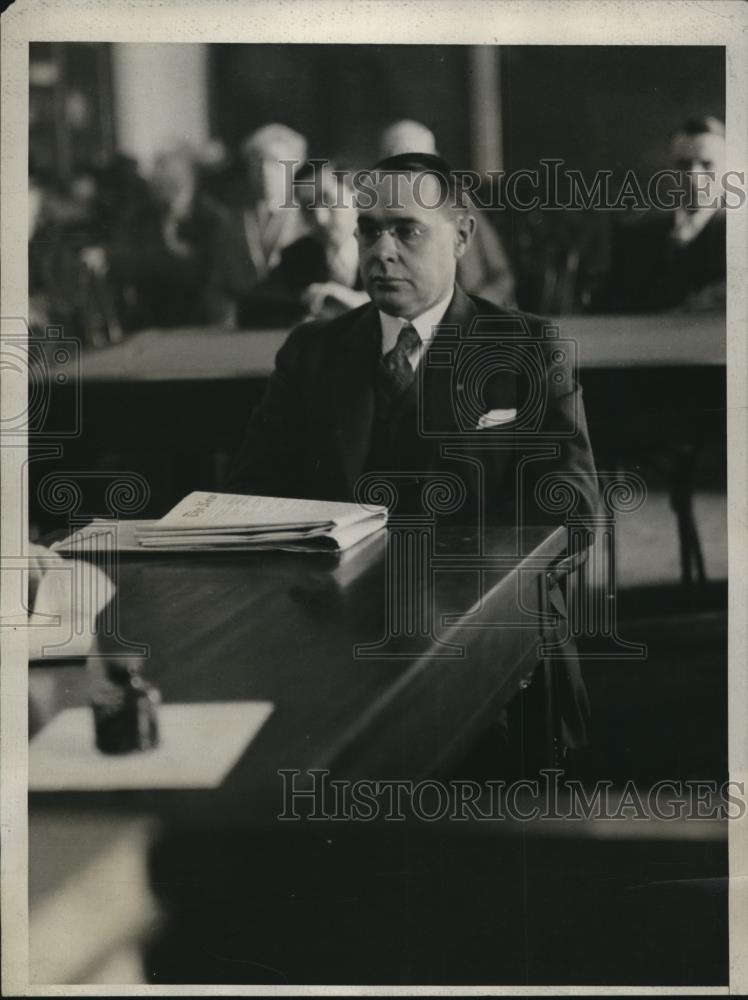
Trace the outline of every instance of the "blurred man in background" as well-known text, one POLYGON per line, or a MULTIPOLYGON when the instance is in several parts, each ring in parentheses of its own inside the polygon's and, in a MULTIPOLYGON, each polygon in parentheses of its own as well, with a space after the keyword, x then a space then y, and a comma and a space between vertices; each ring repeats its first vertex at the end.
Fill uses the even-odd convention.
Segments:
POLYGON ((288 201, 289 169, 291 173, 306 160, 307 150, 306 138, 285 125, 274 123, 261 127, 246 138, 240 147, 245 171, 231 198, 231 226, 222 250, 221 272, 223 289, 237 302, 236 322, 239 327, 257 325, 257 315, 252 313, 252 293, 280 262, 282 251, 305 232, 305 221, 299 207, 285 207, 288 201))
POLYGON ((300 202, 305 221, 306 233, 282 251, 280 263, 256 289, 247 312, 252 320, 259 325, 285 325, 305 319, 328 319, 368 301, 359 272, 354 193, 343 172, 336 172, 332 164, 328 163, 321 168, 303 167, 296 176, 296 198, 300 202))
POLYGON ((29 319, 32 327, 61 326, 87 346, 98 347, 121 340, 123 333, 112 287, 107 278, 106 256, 103 247, 107 239, 108 228, 103 196, 103 172, 86 166, 77 169, 67 184, 37 175, 31 166, 29 178, 29 319))
POLYGON ((689 118, 673 136, 670 148, 671 165, 680 177, 674 195, 679 204, 672 210, 653 209, 623 224, 616 245, 605 307, 615 310, 645 312, 679 308, 690 312, 724 308, 726 280, 726 222, 724 202, 725 140, 724 124, 714 116, 689 118))
POLYGON ((218 291, 217 273, 219 249, 225 240, 228 222, 225 212, 207 196, 198 191, 196 167, 192 151, 184 145, 165 150, 156 158, 149 180, 149 196, 121 220, 107 253, 110 273, 120 292, 129 328, 217 325, 226 321, 229 303, 218 291))
MULTIPOLYGON (((512 306, 516 304, 512 268, 499 236, 494 227, 482 211, 472 203, 471 209, 476 220, 476 233, 473 241, 458 266, 458 279, 462 288, 470 294, 479 295, 499 305, 512 306)), ((406 119, 392 122, 380 135, 378 159, 407 153, 418 153, 437 154, 436 138, 429 128, 416 121, 406 119)))

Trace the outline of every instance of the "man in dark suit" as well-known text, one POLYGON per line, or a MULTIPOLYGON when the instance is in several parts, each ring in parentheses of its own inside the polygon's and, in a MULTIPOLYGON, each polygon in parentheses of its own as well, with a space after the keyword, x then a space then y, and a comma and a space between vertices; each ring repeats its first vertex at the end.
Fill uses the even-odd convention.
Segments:
POLYGON ((368 301, 360 277, 356 236, 356 211, 352 188, 342 174, 337 174, 328 162, 320 171, 308 165, 297 173, 295 180, 299 186, 299 197, 307 232, 284 249, 278 264, 253 291, 248 299, 247 317, 257 326, 289 326, 307 319, 330 319, 368 301))
POLYGON ((670 160, 680 179, 676 194, 680 203, 670 210, 653 209, 623 223, 616 242, 606 298, 600 306, 617 311, 648 312, 675 309, 686 311, 724 310, 726 298, 726 220, 722 182, 725 168, 724 124, 712 115, 688 119, 672 137, 670 160))
POLYGON ((133 329, 152 326, 167 328, 202 325, 222 325, 228 321, 230 300, 218 287, 220 248, 224 245, 229 226, 228 214, 216 203, 198 189, 194 152, 186 147, 176 147, 165 151, 156 158, 151 176, 148 195, 135 201, 120 218, 106 247, 110 276, 118 295, 125 325, 133 329))
MULTIPOLYGON (((543 524, 560 522, 564 515, 553 500, 560 492, 575 499, 565 510, 590 519, 597 506, 597 482, 579 387, 573 377, 571 351, 558 338, 545 336, 542 321, 465 294, 455 282, 457 263, 471 243, 475 221, 459 200, 450 170, 438 156, 406 154, 381 161, 374 171, 372 189, 359 200, 357 239, 363 283, 372 301, 331 320, 306 323, 294 330, 278 353, 266 396, 252 415, 246 439, 225 486, 235 492, 348 501, 361 498, 361 477, 373 473, 394 484, 391 515, 419 513, 434 479, 451 482, 455 498, 448 515, 459 523, 543 524)), ((580 746, 586 741, 587 702, 577 662, 566 662, 564 733, 567 745, 580 746)))
POLYGON ((464 503, 454 517, 474 524, 481 515, 492 522, 552 523, 560 518, 540 494, 553 475, 565 476, 577 494, 577 514, 592 513, 596 502, 596 480, 579 388, 573 378, 571 354, 552 338, 543 336, 544 322, 465 294, 455 282, 456 265, 470 244, 476 226, 470 213, 453 205, 455 190, 448 168, 437 156, 404 154, 380 162, 373 207, 358 207, 358 234, 361 274, 372 301, 331 321, 311 322, 295 329, 281 349, 265 398, 252 416, 247 437, 228 479, 227 488, 243 492, 352 501, 358 479, 371 470, 396 473, 401 484, 399 513, 418 506, 420 491, 430 473, 448 470, 464 484, 464 503), (388 191, 392 177, 400 178, 400 206, 392 206, 388 191), (464 448, 465 458, 448 458, 442 453, 445 442, 464 448), (443 347, 451 349, 457 365, 443 366, 438 352, 443 347), (461 363, 470 369, 466 386, 454 379, 461 363))
MULTIPOLYGON (((405 155, 380 162, 368 200, 360 193, 357 235, 362 279, 372 301, 339 317, 299 325, 279 351, 266 396, 251 418, 248 435, 226 487, 233 490, 298 497, 353 500, 361 475, 373 471, 401 486, 395 510, 417 511, 425 499, 420 487, 448 473, 465 480, 465 502, 453 514, 473 524, 481 507, 494 519, 515 516, 515 476, 522 470, 539 485, 544 471, 565 476, 578 488, 580 510, 590 512, 595 504, 595 476, 578 389, 573 382, 570 357, 557 338, 544 339, 541 322, 467 295, 455 284, 456 265, 470 243, 475 224, 469 213, 453 202, 454 190, 447 167, 435 157, 405 155), (403 179, 398 203, 391 198, 388 181, 403 179), (446 441, 454 451, 466 450, 465 462, 442 453, 446 441), (481 492, 478 465, 484 460, 486 491, 481 492), (462 399, 460 372, 469 386, 473 391, 462 399), (447 193, 445 207, 429 207, 447 193), (521 431, 525 423, 538 429, 535 435, 521 431)), ((243 831, 237 849, 229 836, 210 851, 202 828, 196 837, 171 836, 157 851, 152 868, 155 886, 179 886, 179 894, 168 908, 173 922, 149 956, 149 976, 158 981, 215 981, 216 968, 224 981, 247 981, 252 975, 309 976, 325 966, 330 942, 343 954, 355 980, 378 975, 384 954, 391 982, 420 981, 439 965, 440 942, 473 940, 464 922, 473 909, 475 837, 462 852, 435 830, 423 837, 423 825, 390 824, 367 839, 344 823, 337 825, 333 850, 296 835, 286 844, 276 829, 249 850, 243 831), (281 898, 300 904, 303 924, 289 930, 281 898), (340 904, 354 883, 357 920, 352 934, 348 911, 340 904), (256 863, 248 876, 242 865, 246 857, 261 858, 270 878, 258 881, 256 863), (420 859, 439 856, 435 874, 420 859), (403 912, 403 886, 414 890, 403 912), (193 859, 207 857, 209 876, 193 859), (288 887, 279 892, 278 871, 288 887), (280 943, 282 960, 271 959, 280 943)), ((578 747, 584 742, 588 705, 577 662, 565 661, 559 679, 565 742, 578 747)), ((503 751, 500 725, 493 728, 490 758, 464 762, 463 776, 506 777, 512 763, 503 751)), ((504 965, 517 953, 511 917, 498 935, 504 965)), ((533 491, 526 499, 535 521, 556 517, 533 491)))

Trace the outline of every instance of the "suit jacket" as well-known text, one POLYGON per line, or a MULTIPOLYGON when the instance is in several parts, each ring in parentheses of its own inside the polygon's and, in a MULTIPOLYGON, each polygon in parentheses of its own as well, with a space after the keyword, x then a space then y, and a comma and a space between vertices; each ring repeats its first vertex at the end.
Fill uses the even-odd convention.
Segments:
MULTIPOLYGON (((422 480, 441 471, 458 478, 464 488, 464 503, 449 516, 464 523, 476 523, 481 510, 489 523, 559 524, 570 511, 585 519, 594 512, 597 502, 597 482, 579 386, 574 379, 571 351, 563 342, 543 335, 543 320, 504 309, 456 289, 447 313, 420 362, 418 375, 402 410, 403 443, 390 468, 422 480), (492 410, 508 416, 515 409, 518 417, 492 429, 476 430, 480 415, 492 410), (553 485, 561 476, 575 499, 564 507, 553 500, 553 485), (477 317, 482 317, 479 331, 473 328, 477 317)), ((294 330, 280 350, 264 399, 251 416, 246 438, 229 474, 226 488, 238 492, 352 501, 357 480, 366 471, 375 415, 377 362, 381 351, 381 331, 377 307, 369 303, 330 321, 306 323, 294 330)))
POLYGON ((225 210, 205 195, 198 193, 193 200, 188 213, 178 224, 175 234, 185 247, 184 255, 177 254, 167 245, 164 235, 165 210, 154 201, 139 206, 121 222, 108 249, 111 277, 125 304, 134 299, 134 304, 124 306, 125 325, 134 328, 153 326, 170 327, 220 323, 225 319, 229 303, 218 287, 220 248, 225 244, 229 223, 225 210))
POLYGON ((673 308, 682 304, 688 296, 725 281, 726 273, 726 212, 720 208, 691 241, 681 246, 672 239, 675 218, 675 212, 651 211, 622 227, 616 241, 607 294, 603 307, 623 311, 655 311, 673 308))
MULTIPOLYGON (((236 321, 241 328, 285 326, 300 322, 308 310, 302 302, 302 295, 311 284, 330 281, 331 276, 324 246, 318 239, 308 234, 297 239, 283 250, 279 265, 244 298, 236 321)), ((362 289, 362 283, 358 273, 353 288, 362 289)))
POLYGON ((224 292, 239 303, 240 310, 251 301, 251 295, 256 287, 278 263, 283 249, 305 233, 305 222, 300 207, 283 209, 268 224, 273 227, 269 246, 264 247, 265 237, 260 228, 260 220, 255 208, 250 204, 239 200, 231 203, 229 215, 230 223, 220 247, 220 260, 221 286, 224 292))
MULTIPOLYGON (((421 502, 421 487, 440 474, 455 477, 464 485, 464 501, 447 515, 457 522, 475 524, 481 511, 488 521, 533 524, 558 523, 573 511, 584 521, 597 508, 597 483, 579 386, 574 381, 570 348, 558 339, 543 337, 543 322, 536 317, 509 312, 479 298, 469 297, 458 286, 442 323, 419 363, 420 376, 408 391, 396 416, 402 435, 395 438, 391 467, 398 492, 395 513, 413 513, 406 505, 421 502), (481 412, 516 410, 518 418, 493 429, 475 430, 481 412), (459 377, 469 382, 471 370, 479 381, 461 392, 459 377), (488 369, 495 358, 501 360, 492 378, 488 369), (458 459, 445 453, 445 448, 460 452, 458 459), (403 472, 411 487, 402 487, 403 472)), ((376 414, 376 371, 381 349, 381 328, 377 308, 370 303, 333 320, 305 324, 294 330, 281 348, 264 399, 252 415, 246 439, 225 485, 230 491, 314 499, 353 500, 358 477, 370 469, 368 463, 376 414)), ((564 741, 574 748, 586 744, 589 706, 579 666, 570 643, 557 671, 564 741)), ((556 585, 548 596, 558 612, 565 614, 562 594, 556 585)))

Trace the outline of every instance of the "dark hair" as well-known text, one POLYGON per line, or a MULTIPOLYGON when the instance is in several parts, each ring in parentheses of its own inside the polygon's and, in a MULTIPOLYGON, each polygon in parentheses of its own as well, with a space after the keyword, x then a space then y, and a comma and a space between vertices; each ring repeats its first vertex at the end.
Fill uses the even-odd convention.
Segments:
POLYGON ((693 136, 707 133, 725 137, 725 123, 715 116, 709 115, 690 116, 676 131, 676 134, 684 134, 688 136, 693 136))
POLYGON ((441 207, 446 207, 462 210, 466 207, 462 187, 457 181, 454 173, 443 158, 435 154, 415 153, 403 153, 387 157, 377 162, 373 169, 373 173, 413 174, 418 173, 425 173, 433 175, 439 184, 441 207))

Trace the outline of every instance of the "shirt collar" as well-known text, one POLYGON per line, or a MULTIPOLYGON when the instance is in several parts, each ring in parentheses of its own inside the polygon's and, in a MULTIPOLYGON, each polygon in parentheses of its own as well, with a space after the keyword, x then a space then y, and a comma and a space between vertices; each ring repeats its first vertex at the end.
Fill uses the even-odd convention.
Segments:
POLYGON ((676 211, 673 235, 677 242, 688 242, 698 235, 719 210, 719 206, 701 207, 694 212, 688 212, 680 206, 676 211))
POLYGON ((439 325, 443 319, 455 293, 452 287, 446 296, 419 316, 410 320, 400 317, 396 317, 383 313, 380 309, 379 314, 382 332, 382 353, 386 354, 395 346, 400 331, 404 326, 411 325, 415 328, 424 346, 428 344, 434 335, 434 327, 439 325))

